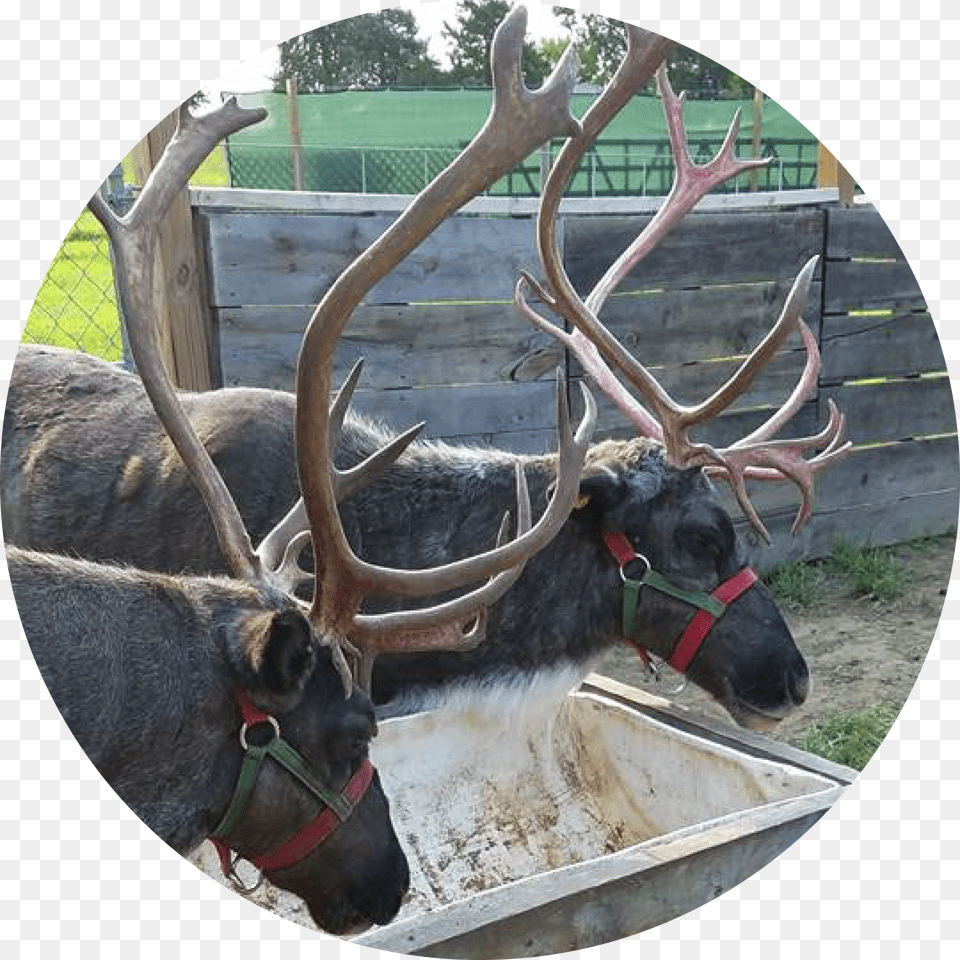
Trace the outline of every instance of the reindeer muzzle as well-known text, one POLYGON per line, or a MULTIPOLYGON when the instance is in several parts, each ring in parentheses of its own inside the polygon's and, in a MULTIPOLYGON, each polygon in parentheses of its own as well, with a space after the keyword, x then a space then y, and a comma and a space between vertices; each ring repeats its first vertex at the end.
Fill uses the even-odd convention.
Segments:
POLYGON ((710 592, 686 589, 676 585, 651 567, 649 560, 635 551, 623 532, 603 532, 603 539, 618 564, 624 585, 623 624, 625 637, 636 645, 649 664, 649 654, 634 641, 637 633, 637 615, 642 588, 646 587, 671 596, 698 608, 698 612, 688 624, 675 646, 667 662, 680 673, 684 674, 713 626, 725 612, 728 606, 758 581, 757 575, 749 566, 744 568, 710 592), (626 565, 635 560, 644 564, 645 570, 638 579, 628 577, 625 572, 626 565))
POLYGON ((289 867, 305 857, 328 838, 340 824, 347 819, 365 794, 373 779, 374 769, 367 757, 339 793, 318 782, 304 758, 280 736, 279 725, 274 717, 256 707, 244 691, 238 689, 237 698, 243 719, 240 737, 244 757, 234 794, 222 819, 209 838, 217 849, 225 876, 243 886, 235 872, 236 858, 231 861, 229 844, 226 838, 240 820, 252 794, 261 766, 269 755, 305 787, 323 805, 319 813, 278 847, 247 859, 264 874, 289 867), (273 736, 262 745, 248 743, 248 729, 262 725, 271 725, 273 736))

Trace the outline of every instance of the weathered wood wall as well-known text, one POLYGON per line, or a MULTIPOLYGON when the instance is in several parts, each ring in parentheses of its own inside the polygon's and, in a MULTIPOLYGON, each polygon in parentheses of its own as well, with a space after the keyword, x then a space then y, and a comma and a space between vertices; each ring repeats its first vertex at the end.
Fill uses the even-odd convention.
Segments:
MULTIPOLYGON (((788 429, 805 435, 825 424, 828 397, 846 412, 856 450, 819 480, 816 515, 797 537, 789 536, 797 495, 790 484, 760 484, 753 496, 774 536, 774 548, 761 550, 747 531, 758 562, 826 554, 837 537, 861 543, 890 543, 955 527, 960 486, 955 412, 940 343, 912 271, 880 216, 870 207, 846 209, 824 203, 757 210, 722 209, 690 215, 609 301, 602 319, 681 401, 702 399, 721 382, 773 324, 796 272, 815 253, 822 256, 805 318, 821 341, 823 364, 819 388, 788 429)), ((552 371, 565 364, 574 380, 583 374, 553 340, 518 318, 509 300, 520 268, 536 270, 535 223, 529 216, 467 216, 448 221, 392 275, 375 288, 348 326, 336 360, 340 377, 358 355, 367 361, 356 406, 398 427, 425 418, 429 435, 458 442, 483 442, 522 452, 540 452, 553 446, 552 371)), ((211 302, 217 323, 222 381, 291 389, 299 339, 316 303, 338 273, 382 231, 395 215, 240 209, 219 199, 194 207, 205 243, 211 302)), ((565 215, 561 230, 568 273, 578 290, 587 290, 650 215, 565 215)), ((702 435, 713 443, 726 443, 757 426, 789 393, 804 363, 799 339, 759 376, 751 391, 702 435)), ((601 436, 628 435, 626 420, 601 397, 601 436)))

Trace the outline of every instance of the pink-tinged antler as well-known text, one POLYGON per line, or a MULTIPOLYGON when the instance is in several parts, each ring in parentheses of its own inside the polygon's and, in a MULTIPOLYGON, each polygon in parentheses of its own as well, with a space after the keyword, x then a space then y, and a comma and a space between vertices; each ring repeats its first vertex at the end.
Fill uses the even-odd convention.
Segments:
MULTIPOLYGON (((538 237, 545 273, 551 293, 547 293, 527 274, 522 275, 515 292, 515 304, 526 318, 558 339, 577 356, 590 377, 631 420, 639 434, 663 441, 668 459, 679 466, 702 466, 729 482, 743 510, 765 540, 770 537, 746 494, 745 479, 792 480, 800 488, 803 500, 794 525, 794 531, 810 516, 815 476, 850 449, 842 443, 845 421, 831 402, 829 424, 820 434, 796 440, 773 440, 776 433, 794 415, 815 386, 821 362, 815 340, 801 317, 818 258, 810 260, 795 280, 777 324, 729 380, 707 400, 693 407, 678 404, 648 372, 596 317, 611 292, 709 190, 733 176, 765 164, 766 160, 737 160, 733 154, 739 126, 739 112, 735 115, 718 155, 706 165, 695 165, 688 154, 682 119, 683 97, 675 97, 661 64, 657 76, 677 171, 673 189, 653 219, 584 300, 575 292, 563 268, 555 227, 560 200, 570 177, 601 128, 626 100, 623 96, 607 102, 609 87, 582 120, 583 134, 568 141, 550 174, 541 203, 538 237), (801 333, 807 352, 807 361, 798 385, 783 406, 759 429, 723 451, 691 440, 689 430, 717 415, 748 389, 760 368, 772 358, 793 329, 801 333), (568 334, 538 315, 524 299, 524 286, 532 286, 549 307, 569 320, 574 330, 568 334), (618 371, 645 401, 644 407, 623 384, 614 371, 618 371), (819 455, 805 460, 804 453, 825 447, 819 455)), ((628 50, 635 42, 628 26, 628 50)))

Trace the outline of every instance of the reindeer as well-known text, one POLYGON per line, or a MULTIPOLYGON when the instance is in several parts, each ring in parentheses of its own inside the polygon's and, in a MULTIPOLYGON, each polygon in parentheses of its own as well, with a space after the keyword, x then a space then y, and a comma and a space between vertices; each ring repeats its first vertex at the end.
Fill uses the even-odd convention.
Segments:
POLYGON ((239 511, 166 378, 154 339, 153 266, 158 227, 172 198, 220 138, 262 117, 231 102, 199 120, 182 107, 177 134, 131 212, 119 220, 98 196, 89 205, 112 239, 131 344, 149 401, 204 498, 230 577, 175 576, 8 547, 7 560, 22 623, 44 680, 70 728, 97 768, 140 818, 181 854, 212 837, 231 873, 230 850, 252 862, 274 883, 303 897, 316 924, 334 933, 393 919, 410 884, 407 862, 390 822, 388 804, 367 754, 376 726, 370 698, 356 683, 364 659, 382 651, 470 648, 483 637, 483 610, 514 582, 524 561, 553 537, 571 510, 595 418, 592 403, 575 436, 559 389, 559 468, 551 504, 534 526, 521 463, 515 463, 516 536, 508 541, 506 517, 494 548, 441 567, 408 571, 371 565, 357 558, 346 544, 335 502, 395 456, 410 437, 387 445, 355 471, 332 470, 329 454, 350 388, 328 409, 333 351, 356 302, 449 213, 558 131, 569 129, 570 60, 566 57, 548 83, 532 94, 519 83, 519 58, 526 17, 514 12, 497 31, 493 55, 498 87, 490 122, 462 155, 414 200, 405 215, 331 288, 305 334, 298 372, 295 439, 302 509, 281 520, 255 551, 239 511), (484 579, 489 582, 450 602, 381 617, 358 612, 366 596, 427 597, 484 579), (292 590, 302 576, 294 560, 307 539, 313 544, 314 571, 311 603, 298 601, 292 590))
MULTIPOLYGON (((805 492, 799 524, 810 511, 814 476, 841 455, 842 421, 834 416, 822 435, 786 446, 770 438, 796 409, 819 364, 815 343, 805 335, 809 362, 796 392, 762 437, 747 438, 730 451, 685 461, 650 423, 631 441, 605 441, 589 450, 576 508, 554 541, 528 563, 516 585, 488 610, 486 642, 472 650, 378 657, 373 672, 373 699, 395 711, 422 708, 455 688, 501 689, 503 684, 568 690, 579 682, 603 651, 628 640, 677 667, 719 700, 740 724, 767 729, 804 701, 809 689, 809 671, 770 595, 756 581, 734 602, 705 598, 745 567, 731 518, 721 506, 709 479, 723 463, 751 457, 746 476, 792 478, 805 492), (720 609, 726 610, 699 647, 680 642, 693 618, 699 628, 720 609), (637 561, 607 545, 611 533, 624 534, 637 561), (808 462, 801 452, 819 445, 828 449, 808 462)), ((14 368, 3 435, 2 478, 4 530, 10 540, 167 569, 217 570, 216 540, 167 440, 152 429, 138 378, 98 361, 39 348, 23 348, 14 368), (167 504, 180 504, 183 529, 170 527, 167 504)), ((514 456, 500 451, 414 442, 381 474, 339 506, 349 542, 377 563, 415 567, 454 561, 490 537, 512 495, 514 456)), ((235 388, 182 398, 253 531, 262 536, 298 495, 297 477, 286 465, 293 457, 293 396, 282 392, 235 388)), ((628 25, 628 53, 616 79, 588 113, 553 168, 539 227, 547 271, 560 294, 540 293, 571 313, 572 340, 586 360, 598 355, 594 336, 616 363, 626 351, 614 345, 594 315, 627 266, 627 258, 581 307, 554 257, 549 236, 566 178, 591 141, 634 91, 654 75, 669 49, 669 41, 628 25)), ((718 158, 702 169, 686 160, 680 103, 663 87, 678 170, 677 187, 635 248, 649 247, 713 185, 753 165, 732 160, 736 119, 718 158)), ((798 279, 772 335, 718 396, 728 403, 792 330, 804 330, 800 316, 810 277, 809 266, 798 279)), ((342 467, 356 465, 389 438, 383 430, 357 416, 346 417, 336 454, 342 467)), ((556 478, 556 457, 522 457, 534 503, 545 505, 556 478)), ((621 400, 624 390, 599 360, 586 368, 602 388, 621 400)), ((517 305, 532 322, 545 323, 524 307, 520 288, 517 305)), ((703 415, 716 414, 721 401, 710 401, 703 415)), ((743 507, 759 523, 745 495, 743 507)))

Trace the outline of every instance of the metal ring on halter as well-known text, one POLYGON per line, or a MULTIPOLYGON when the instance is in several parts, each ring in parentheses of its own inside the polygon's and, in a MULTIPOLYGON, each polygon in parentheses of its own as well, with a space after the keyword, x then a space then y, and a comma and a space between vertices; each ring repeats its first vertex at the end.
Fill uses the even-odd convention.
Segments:
MULTIPOLYGON (((661 669, 668 662, 651 654, 647 654, 650 658, 650 668, 654 678, 654 682, 658 687, 664 680, 664 675, 661 669)), ((679 674, 679 683, 674 687, 670 689, 657 690, 659 693, 670 696, 674 696, 678 694, 685 688, 686 682, 686 678, 683 674, 679 674)))
MULTIPOLYGON (((641 561, 646 565, 646 569, 644 572, 644 576, 651 568, 651 563, 643 554, 635 553, 635 555, 627 560, 627 564, 637 560, 641 561)), ((619 572, 622 580, 625 584, 628 579, 625 574, 624 571, 626 564, 624 564, 619 567, 619 572)))
POLYGON ((245 883, 236 870, 236 866, 242 858, 239 854, 234 853, 230 861, 228 871, 226 875, 228 880, 238 893, 249 896, 255 892, 261 887, 265 880, 265 875, 262 871, 258 871, 258 878, 256 882, 253 886, 249 886, 245 883))
MULTIPOLYGON (((280 735, 279 722, 271 715, 267 715, 263 720, 259 720, 252 725, 256 726, 264 722, 269 722, 272 726, 274 730, 274 735, 275 739, 279 739, 280 735)), ((249 724, 244 722, 240 731, 240 743, 245 751, 249 749, 246 739, 246 734, 249 724)))

